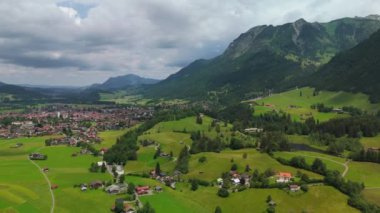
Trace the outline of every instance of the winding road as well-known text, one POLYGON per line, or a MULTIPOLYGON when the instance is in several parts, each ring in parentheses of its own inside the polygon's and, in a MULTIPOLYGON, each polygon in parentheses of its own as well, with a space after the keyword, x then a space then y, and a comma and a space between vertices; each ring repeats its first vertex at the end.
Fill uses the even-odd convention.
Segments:
POLYGON ((50 213, 53 213, 54 211, 55 203, 55 199, 53 191, 51 187, 52 185, 49 179, 46 174, 45 174, 40 166, 32 160, 29 159, 29 156, 28 159, 28 160, 39 169, 40 173, 44 176, 45 179, 48 184, 50 193, 51 194, 52 202, 50 213))

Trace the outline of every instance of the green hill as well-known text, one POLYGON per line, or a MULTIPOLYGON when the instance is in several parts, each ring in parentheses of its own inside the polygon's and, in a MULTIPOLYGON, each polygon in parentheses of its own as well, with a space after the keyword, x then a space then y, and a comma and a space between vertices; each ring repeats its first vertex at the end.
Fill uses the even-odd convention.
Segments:
POLYGON ((370 95, 372 101, 376 102, 380 102, 380 82, 379 84, 380 76, 380 31, 378 31, 369 38, 357 46, 336 56, 329 63, 324 66, 316 73, 312 77, 309 84, 316 86, 317 88, 331 90, 341 90, 353 92, 362 92, 370 95))
POLYGON ((312 116, 321 121, 325 121, 335 117, 348 116, 331 112, 329 113, 323 113, 311 108, 311 105, 315 104, 322 103, 329 107, 340 108, 346 106, 352 106, 371 113, 377 112, 380 108, 380 104, 374 104, 370 103, 368 95, 361 93, 337 92, 323 91, 319 91, 318 95, 313 95, 315 89, 308 87, 296 89, 285 92, 272 95, 262 99, 251 101, 255 103, 255 114, 258 115, 265 112, 274 110, 277 111, 283 111, 292 115, 293 119, 302 120, 307 117, 312 116))
POLYGON ((198 60, 155 85, 146 87, 145 95, 149 97, 198 98, 221 99, 229 103, 235 101, 255 97, 268 89, 281 90, 296 85, 299 79, 312 73, 321 65, 326 63, 337 53, 352 47, 367 38, 380 28, 380 21, 374 19, 370 18, 346 18, 324 23, 309 23, 302 19, 295 22, 278 26, 266 25, 255 27, 244 33, 231 43, 222 55, 209 60, 198 60))

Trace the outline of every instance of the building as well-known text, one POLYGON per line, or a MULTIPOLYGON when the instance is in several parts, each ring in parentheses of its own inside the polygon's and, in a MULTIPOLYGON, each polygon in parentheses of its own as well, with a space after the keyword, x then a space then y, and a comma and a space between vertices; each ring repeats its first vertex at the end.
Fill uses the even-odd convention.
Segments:
POLYGON ((301 188, 299 185, 293 184, 289 186, 289 190, 293 192, 296 192, 300 190, 301 188))
POLYGON ((281 172, 277 175, 277 179, 276 182, 279 183, 287 183, 291 180, 292 176, 292 174, 287 172, 281 172))
POLYGON ((149 193, 150 187, 148 186, 139 186, 141 187, 136 187, 135 190, 138 195, 142 195, 147 194, 149 193))

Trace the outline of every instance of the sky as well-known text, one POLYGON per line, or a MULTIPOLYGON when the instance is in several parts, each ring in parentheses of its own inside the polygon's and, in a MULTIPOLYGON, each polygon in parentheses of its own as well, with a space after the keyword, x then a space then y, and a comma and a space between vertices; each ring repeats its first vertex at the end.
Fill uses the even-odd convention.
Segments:
POLYGON ((104 82, 107 78, 127 74, 135 74, 145 77, 163 79, 176 72, 198 58, 211 58, 221 54, 232 40, 254 26, 268 24, 277 25, 295 21, 301 17, 310 22, 327 22, 334 19, 345 17, 365 16, 372 14, 380 13, 380 0, 226 0, 61 0, 0 0, 0 81, 15 84, 49 85, 64 86, 81 86, 104 82))

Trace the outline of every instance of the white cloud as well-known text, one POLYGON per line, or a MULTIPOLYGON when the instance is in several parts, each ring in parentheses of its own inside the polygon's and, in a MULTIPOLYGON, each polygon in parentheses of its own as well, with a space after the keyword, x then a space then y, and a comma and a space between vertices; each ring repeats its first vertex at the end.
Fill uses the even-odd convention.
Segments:
POLYGON ((78 13, 75 9, 68 7, 58 6, 59 9, 70 18, 74 20, 74 22, 76 25, 80 25, 81 23, 81 18, 80 18, 78 13))
POLYGON ((233 1, 211 0, 114 0, 110 1, 90 0, 53 1, 49 0, 19 0, 17 1, 0 1, 0 80, 12 83, 55 84, 64 85, 81 85, 104 81, 106 77, 131 73, 154 78, 163 78, 176 71, 186 64, 198 58, 209 58, 220 54, 233 39, 253 26, 265 24, 280 24, 293 21, 302 17, 309 21, 320 21, 324 22, 341 17, 365 16, 380 11, 380 0, 289 0, 285 1, 277 0, 258 1, 254 0, 237 0, 233 1), (85 8, 86 16, 82 17, 81 9, 85 8))

